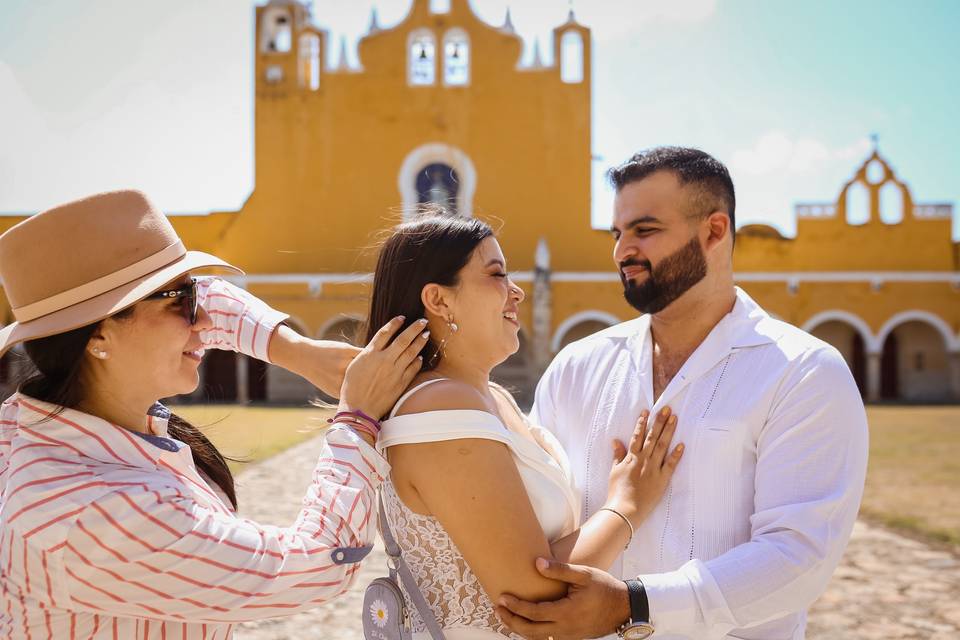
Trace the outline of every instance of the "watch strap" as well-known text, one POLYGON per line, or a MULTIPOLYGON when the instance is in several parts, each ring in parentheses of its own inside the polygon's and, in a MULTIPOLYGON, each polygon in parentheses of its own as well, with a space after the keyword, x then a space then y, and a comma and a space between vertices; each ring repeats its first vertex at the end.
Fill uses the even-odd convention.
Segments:
POLYGON ((650 623, 649 604, 645 588, 641 580, 637 579, 625 580, 628 591, 631 613, 631 622, 636 623, 650 623))

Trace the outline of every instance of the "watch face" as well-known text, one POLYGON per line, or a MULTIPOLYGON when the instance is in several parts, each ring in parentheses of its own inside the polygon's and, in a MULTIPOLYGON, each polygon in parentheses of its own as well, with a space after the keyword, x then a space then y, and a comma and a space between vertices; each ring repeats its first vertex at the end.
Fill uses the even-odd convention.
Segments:
POLYGON ((654 629, 652 625, 648 623, 636 623, 628 625, 623 631, 621 637, 625 640, 644 640, 650 637, 654 633, 654 629))

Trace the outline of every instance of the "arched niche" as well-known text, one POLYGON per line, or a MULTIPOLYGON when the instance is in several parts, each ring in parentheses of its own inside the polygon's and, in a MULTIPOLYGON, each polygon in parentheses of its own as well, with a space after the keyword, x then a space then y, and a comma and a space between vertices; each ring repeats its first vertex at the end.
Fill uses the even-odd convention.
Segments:
POLYGON ((455 210, 459 215, 473 216, 473 200, 477 184, 477 173, 471 158, 462 150, 442 142, 434 142, 422 145, 411 151, 405 158, 398 173, 398 188, 401 195, 404 214, 406 218, 417 210, 417 206, 422 202, 421 194, 418 190, 418 182, 422 182, 421 172, 432 165, 442 165, 450 168, 458 185, 455 197, 455 210))
POLYGON ((443 82, 445 86, 466 86, 470 84, 471 49, 469 35, 461 28, 452 28, 445 32, 443 40, 443 70, 443 82))
POLYGON ((436 37, 432 31, 424 28, 412 31, 408 38, 408 83, 412 86, 433 86, 436 82, 436 37))
POLYGON ((847 188, 845 196, 846 222, 851 225, 862 225, 868 223, 871 217, 870 196, 869 188, 860 181, 855 181, 847 188))

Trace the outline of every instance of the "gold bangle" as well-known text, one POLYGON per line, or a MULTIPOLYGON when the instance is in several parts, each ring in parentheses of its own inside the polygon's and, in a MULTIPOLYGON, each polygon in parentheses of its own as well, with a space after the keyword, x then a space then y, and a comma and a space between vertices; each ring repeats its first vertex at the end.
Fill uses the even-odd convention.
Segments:
MULTIPOLYGON (((602 507, 597 511, 608 511, 613 513, 620 517, 627 525, 629 529, 631 542, 635 532, 632 524, 626 516, 619 511, 613 508, 604 506, 606 507, 602 507)), ((629 540, 628 543, 629 546, 629 540)))

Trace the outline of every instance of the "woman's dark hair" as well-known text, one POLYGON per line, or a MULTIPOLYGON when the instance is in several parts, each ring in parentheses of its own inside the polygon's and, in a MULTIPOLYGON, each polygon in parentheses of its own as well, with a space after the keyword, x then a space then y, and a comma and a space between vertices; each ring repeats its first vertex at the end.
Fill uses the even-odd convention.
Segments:
MULTIPOLYGON (((415 219, 397 226, 381 247, 375 272, 366 332, 365 343, 369 343, 375 333, 395 316, 405 315, 404 329, 426 315, 421 296, 423 286, 432 283, 450 287, 458 285, 460 272, 469 261, 473 252, 484 239, 494 235, 493 229, 486 223, 477 219, 457 216, 439 207, 422 210, 415 219)), ((424 348, 422 370, 431 370, 439 362, 438 345, 432 339, 424 348)))
MULTIPOLYGON (((18 384, 18 390, 26 395, 63 408, 75 409, 83 399, 84 390, 81 385, 80 375, 85 351, 90 339, 100 323, 96 322, 67 332, 25 342, 23 346, 34 368, 18 384)), ((168 435, 190 446, 195 465, 221 488, 236 510, 237 500, 233 477, 224 457, 201 431, 182 418, 171 413, 168 420, 168 435)), ((133 306, 111 316, 117 320, 132 316, 133 306)))

